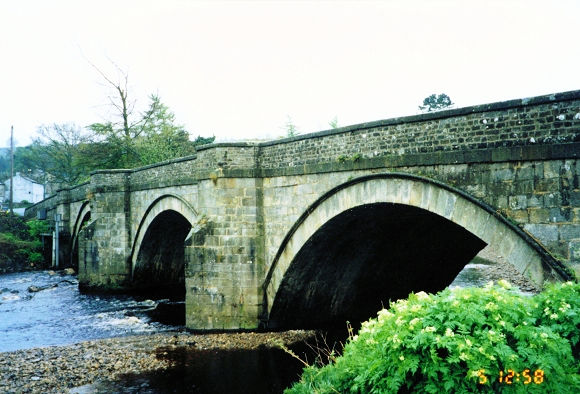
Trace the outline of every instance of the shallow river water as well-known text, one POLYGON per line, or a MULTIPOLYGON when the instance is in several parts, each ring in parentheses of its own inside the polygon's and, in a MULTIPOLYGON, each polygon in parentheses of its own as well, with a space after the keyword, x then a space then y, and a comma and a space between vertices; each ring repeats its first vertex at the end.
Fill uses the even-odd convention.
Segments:
POLYGON ((0 275, 0 352, 44 346, 69 344, 86 340, 142 333, 150 333, 171 330, 176 328, 153 321, 145 312, 154 308, 158 301, 143 299, 121 295, 107 295, 81 294, 78 289, 78 282, 75 276, 60 274, 50 275, 48 270, 0 275), (27 291, 32 286, 47 288, 37 292, 27 291))

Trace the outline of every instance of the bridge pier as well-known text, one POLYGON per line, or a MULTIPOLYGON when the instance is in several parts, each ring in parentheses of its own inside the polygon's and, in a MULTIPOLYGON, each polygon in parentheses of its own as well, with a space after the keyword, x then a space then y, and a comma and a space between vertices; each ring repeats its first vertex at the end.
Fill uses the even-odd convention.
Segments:
POLYGON ((258 327, 263 298, 261 286, 264 277, 263 208, 261 204, 261 178, 220 178, 199 182, 199 201, 212 201, 212 207, 207 207, 208 214, 192 227, 192 235, 186 245, 186 324, 189 328, 217 330, 228 329, 254 329, 258 327))
POLYGON ((129 171, 120 170, 99 171, 92 174, 87 197, 91 205, 91 214, 95 219, 79 233, 79 254, 83 257, 79 258, 79 286, 86 290, 122 291, 131 288, 131 273, 129 259, 131 252, 131 232, 128 217, 131 211, 129 193, 129 171))

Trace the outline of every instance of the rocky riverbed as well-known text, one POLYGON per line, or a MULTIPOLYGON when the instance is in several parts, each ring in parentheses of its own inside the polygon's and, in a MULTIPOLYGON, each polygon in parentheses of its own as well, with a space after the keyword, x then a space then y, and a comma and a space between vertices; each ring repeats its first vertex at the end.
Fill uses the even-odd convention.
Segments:
MULTIPOLYGON (((313 331, 296 330, 276 333, 249 333, 207 334, 199 335, 183 332, 165 333, 124 337, 89 341, 67 346, 58 346, 10 352, 0 354, 0 393, 35 393, 98 392, 98 384, 93 388, 86 386, 94 383, 114 381, 126 375, 153 372, 161 372, 172 367, 176 360, 170 356, 178 351, 235 350, 249 350, 261 348, 276 348, 280 342, 287 346, 307 340, 315 335, 313 331)), ((137 389, 131 392, 148 392, 137 389)))
POLYGON ((537 293, 541 291, 541 287, 527 278, 522 274, 502 256, 494 249, 489 246, 478 254, 478 258, 487 263, 478 267, 480 270, 481 277, 488 281, 492 281, 496 282, 501 279, 506 280, 523 292, 533 293, 537 293))

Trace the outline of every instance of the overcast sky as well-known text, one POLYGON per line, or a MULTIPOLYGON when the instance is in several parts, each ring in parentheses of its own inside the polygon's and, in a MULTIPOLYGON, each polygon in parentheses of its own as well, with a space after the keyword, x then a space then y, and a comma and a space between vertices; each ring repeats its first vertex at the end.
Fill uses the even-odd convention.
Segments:
POLYGON ((130 99, 136 100, 136 109, 143 109, 150 93, 157 93, 192 135, 215 136, 220 140, 269 139, 284 135, 289 116, 302 134, 328 129, 328 122, 336 117, 340 126, 413 114, 426 95, 446 92, 458 107, 580 89, 580 1, 489 0, 326 2, 297 1, 215 2, 165 0, 153 1, 64 1, 0 0, 0 146, 8 146, 11 124, 18 144, 27 145, 40 124, 73 123, 82 126, 112 118, 107 101, 111 92, 89 61, 113 78, 117 78, 112 61, 128 72, 130 99))

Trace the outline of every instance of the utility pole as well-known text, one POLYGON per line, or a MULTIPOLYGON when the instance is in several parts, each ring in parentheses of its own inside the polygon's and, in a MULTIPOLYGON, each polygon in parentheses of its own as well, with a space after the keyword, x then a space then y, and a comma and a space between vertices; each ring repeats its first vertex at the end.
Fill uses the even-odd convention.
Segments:
POLYGON ((59 232, 62 219, 62 215, 60 214, 55 214, 54 217, 55 222, 54 237, 54 255, 53 266, 57 268, 59 268, 59 253, 60 255, 59 246, 59 232))
POLYGON ((13 182, 14 172, 14 152, 13 131, 13 126, 11 126, 11 130, 10 157, 11 168, 10 181, 10 196, 9 194, 10 201, 9 205, 10 209, 10 214, 14 216, 13 209, 13 194, 14 186, 13 182))

